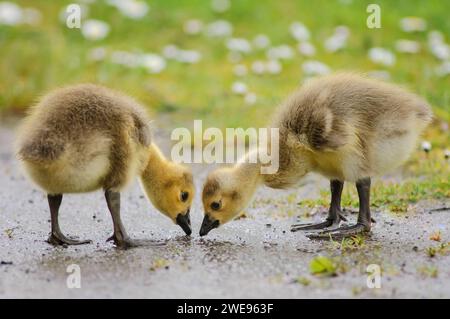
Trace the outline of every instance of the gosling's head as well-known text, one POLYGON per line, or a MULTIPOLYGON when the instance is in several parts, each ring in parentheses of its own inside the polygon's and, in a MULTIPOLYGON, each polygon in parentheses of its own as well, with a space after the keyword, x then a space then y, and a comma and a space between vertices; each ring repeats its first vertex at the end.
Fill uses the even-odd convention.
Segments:
POLYGON ((148 197, 157 209, 172 220, 176 224, 180 226, 187 235, 191 235, 190 209, 194 196, 195 190, 192 173, 190 169, 181 165, 163 160, 160 164, 155 164, 151 172, 147 169, 141 177, 142 185, 148 197))
POLYGON ((205 236, 211 230, 220 226, 237 217, 248 204, 256 187, 255 178, 252 174, 248 174, 241 168, 232 167, 234 168, 221 168, 209 174, 203 188, 202 198, 204 209, 204 217, 200 231, 200 236, 205 236))

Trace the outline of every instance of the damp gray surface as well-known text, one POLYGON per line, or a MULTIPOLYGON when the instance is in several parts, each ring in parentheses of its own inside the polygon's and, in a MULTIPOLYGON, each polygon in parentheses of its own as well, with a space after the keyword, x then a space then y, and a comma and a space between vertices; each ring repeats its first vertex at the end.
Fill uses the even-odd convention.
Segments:
MULTIPOLYGON (((426 252, 428 247, 437 247, 440 243, 430 240, 430 234, 441 231, 441 242, 450 242, 450 210, 438 208, 450 206, 450 201, 420 203, 407 214, 396 215, 380 211, 373 212, 376 221, 371 237, 367 239, 363 247, 356 250, 343 252, 335 248, 332 243, 308 240, 301 232, 291 233, 288 228, 296 219, 290 216, 298 210, 297 201, 318 196, 320 189, 327 186, 327 181, 317 176, 309 176, 297 190, 280 191, 263 188, 259 190, 252 205, 246 211, 247 217, 234 221, 215 230, 202 239, 198 235, 202 214, 200 188, 210 167, 194 166, 197 194, 192 210, 193 236, 185 237, 182 230, 156 211, 143 195, 137 182, 122 194, 122 214, 125 225, 131 237, 148 240, 148 245, 125 251, 119 250, 105 241, 112 232, 112 224, 102 192, 65 196, 61 208, 61 227, 67 235, 94 240, 90 245, 54 248, 45 242, 50 228, 46 196, 24 178, 12 154, 12 129, 0 126, 0 298, 111 298, 334 298, 403 297, 422 298, 427 297, 450 298, 450 257, 438 255, 431 259, 426 252), (338 275, 334 277, 318 277, 310 274, 310 261, 319 254, 340 260, 338 275), (379 264, 382 270, 381 289, 368 289, 366 267, 371 264, 379 264), (81 288, 67 288, 68 266, 79 265, 81 277, 81 288)), ((310 219, 319 220, 325 217, 325 213, 317 212, 310 219)), ((349 220, 356 221, 356 215, 348 213, 349 220)), ((167 136, 162 136, 158 140, 168 140, 167 136)))

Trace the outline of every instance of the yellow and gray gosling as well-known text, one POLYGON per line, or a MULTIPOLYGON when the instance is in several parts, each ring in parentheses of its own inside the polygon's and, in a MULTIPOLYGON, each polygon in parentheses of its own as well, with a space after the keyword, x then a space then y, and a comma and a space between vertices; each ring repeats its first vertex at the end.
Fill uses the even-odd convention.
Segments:
POLYGON ((65 244, 72 245, 90 243, 67 238, 61 231, 58 222, 59 207, 64 193, 84 193, 103 188, 114 226, 114 232, 109 240, 113 240, 118 247, 125 248, 137 245, 127 235, 120 217, 120 193, 136 175, 140 175, 140 182, 146 194, 155 207, 181 227, 188 236, 191 232, 189 211, 194 195, 194 189, 192 173, 188 168, 168 161, 151 140, 149 121, 143 107, 131 98, 101 86, 90 84, 81 84, 56 90, 45 96, 33 107, 21 126, 17 142, 17 153, 28 176, 47 193, 51 216, 51 231, 49 242, 55 245, 65 244))
POLYGON ((355 74, 340 73, 310 80, 289 98, 279 107, 271 127, 279 129, 280 136, 279 145, 280 164, 279 169, 275 174, 267 175, 260 174, 260 164, 239 163, 233 167, 220 168, 210 173, 204 185, 202 197, 205 213, 200 235, 204 236, 212 229, 229 221, 238 215, 249 203, 257 187, 264 184, 270 187, 284 189, 295 185, 307 172, 316 172, 330 179, 331 189, 331 202, 327 218, 323 223, 293 225, 292 230, 321 231, 312 233, 307 236, 313 238, 343 237, 371 231, 370 200, 369 202, 371 177, 384 174, 405 162, 413 151, 419 136, 432 119, 432 113, 428 104, 417 96, 399 87, 355 74), (356 183, 359 199, 359 216, 356 225, 337 228, 344 218, 341 213, 341 193, 345 181, 356 183))

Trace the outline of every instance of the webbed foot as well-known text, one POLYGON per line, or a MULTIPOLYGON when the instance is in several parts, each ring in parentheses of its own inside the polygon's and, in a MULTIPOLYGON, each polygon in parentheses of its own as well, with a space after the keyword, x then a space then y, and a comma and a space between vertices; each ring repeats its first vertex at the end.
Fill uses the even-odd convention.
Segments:
POLYGON ((324 221, 319 223, 305 223, 295 224, 291 225, 291 232, 302 231, 315 230, 319 230, 327 228, 334 229, 338 228, 341 220, 346 221, 348 220, 340 213, 338 213, 336 219, 329 217, 324 221))
POLYGON ((51 244, 55 246, 62 245, 78 245, 89 244, 93 242, 90 240, 77 240, 68 238, 61 233, 56 232, 52 232, 49 237, 47 241, 50 245, 51 244))
POLYGON ((306 236, 311 239, 340 239, 354 236, 360 234, 368 234, 370 231, 370 226, 365 225, 358 222, 357 224, 349 226, 344 226, 336 229, 332 229, 323 231, 316 233, 307 234, 306 236))
POLYGON ((335 223, 331 220, 328 220, 328 219, 324 221, 319 223, 305 223, 295 224, 291 225, 291 232, 301 231, 312 230, 318 230, 331 227, 334 225, 336 229, 339 225, 339 222, 335 223))
POLYGON ((107 242, 112 241, 113 241, 117 248, 126 250, 127 249, 140 246, 140 245, 138 242, 131 239, 127 236, 118 235, 115 233, 107 239, 107 242))

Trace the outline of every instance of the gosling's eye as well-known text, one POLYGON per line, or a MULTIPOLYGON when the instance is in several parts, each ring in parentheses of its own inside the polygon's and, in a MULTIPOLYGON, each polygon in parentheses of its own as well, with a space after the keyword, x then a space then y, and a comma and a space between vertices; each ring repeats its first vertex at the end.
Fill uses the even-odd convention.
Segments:
POLYGON ((212 202, 210 206, 212 210, 219 210, 221 207, 221 203, 219 202, 212 202))
POLYGON ((189 197, 189 193, 187 192, 181 192, 181 200, 182 202, 186 202, 187 201, 189 197))

